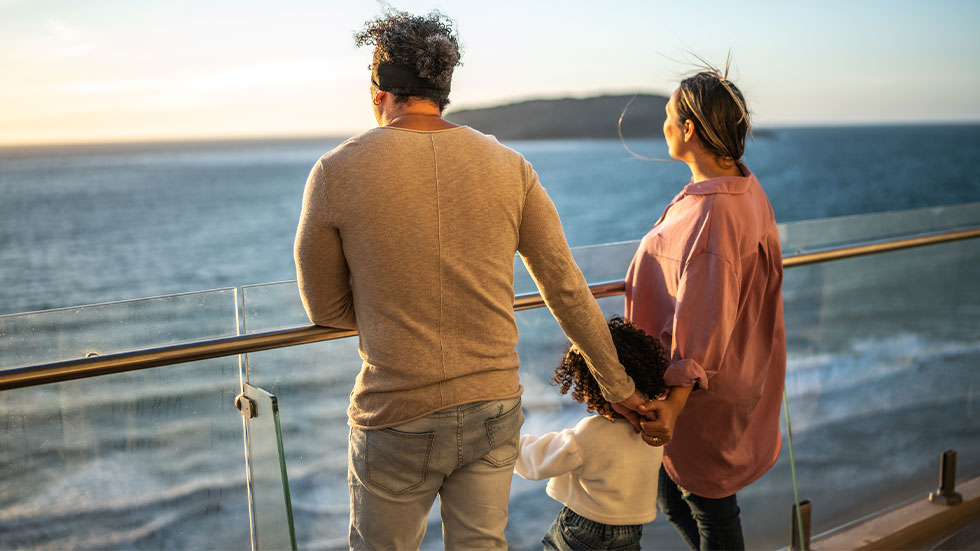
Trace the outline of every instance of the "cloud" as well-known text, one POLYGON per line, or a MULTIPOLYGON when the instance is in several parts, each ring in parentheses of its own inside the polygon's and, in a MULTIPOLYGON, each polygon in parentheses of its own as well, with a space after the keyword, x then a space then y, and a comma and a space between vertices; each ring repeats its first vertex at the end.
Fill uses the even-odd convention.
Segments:
MULTIPOLYGON (((91 34, 77 27, 58 20, 47 20, 43 24, 46 33, 42 36, 24 41, 20 48, 22 56, 54 59, 82 57, 97 50, 98 44, 91 34)), ((0 2, 9 2, 12 0, 0 0, 0 2)))
POLYGON ((143 92, 157 90, 167 85, 169 81, 161 79, 120 79, 118 80, 107 80, 72 82, 62 86, 61 90, 66 93, 80 95, 96 94, 100 95, 105 94, 122 94, 134 92, 143 92))
POLYGON ((196 104, 213 96, 227 97, 230 93, 251 92, 326 81, 323 71, 317 70, 319 61, 308 60, 283 60, 266 62, 221 71, 188 75, 174 75, 167 78, 98 80, 67 83, 61 88, 62 92, 73 95, 118 95, 141 96, 141 101, 146 105, 156 107, 182 107, 196 104))

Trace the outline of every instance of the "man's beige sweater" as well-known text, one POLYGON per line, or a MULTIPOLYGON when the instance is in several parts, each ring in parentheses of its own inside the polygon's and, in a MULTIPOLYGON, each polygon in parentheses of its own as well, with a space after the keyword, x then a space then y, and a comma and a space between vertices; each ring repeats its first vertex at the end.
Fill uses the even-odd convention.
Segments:
POLYGON ((427 132, 383 126, 355 136, 323 156, 313 168, 307 182, 294 248, 300 293, 309 318, 317 325, 357 329, 363 366, 355 382, 348 413, 351 426, 367 429, 385 428, 455 405, 520 396, 522 389, 518 378, 517 331, 513 308, 513 258, 519 253, 563 330, 589 361, 605 396, 611 401, 623 401, 635 388, 620 364, 603 316, 569 250, 556 211, 530 164, 520 154, 498 143, 496 139, 467 127, 427 132))

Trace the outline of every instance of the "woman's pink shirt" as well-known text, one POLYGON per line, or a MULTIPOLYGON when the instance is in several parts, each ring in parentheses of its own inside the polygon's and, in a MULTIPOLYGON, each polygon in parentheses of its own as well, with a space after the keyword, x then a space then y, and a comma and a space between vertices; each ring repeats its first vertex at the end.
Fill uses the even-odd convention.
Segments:
POLYGON ((650 232, 643 238, 626 275, 626 317, 670 348, 671 362, 665 377, 669 386, 696 386, 677 419, 672 440, 665 446, 663 465, 669 476, 684 489, 702 497, 719 498, 733 494, 763 475, 776 460, 780 450, 779 412, 785 374, 786 349, 782 297, 782 259, 777 228, 770 203, 756 177, 742 164, 743 177, 722 177, 689 184, 673 200, 650 232))

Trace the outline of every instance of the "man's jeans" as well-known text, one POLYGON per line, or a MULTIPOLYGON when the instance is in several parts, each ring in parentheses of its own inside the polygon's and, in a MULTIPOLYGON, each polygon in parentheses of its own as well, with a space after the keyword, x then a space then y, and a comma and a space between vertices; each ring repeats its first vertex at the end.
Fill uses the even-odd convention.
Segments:
POLYGON ((661 510, 692 549, 709 550, 744 550, 744 543, 737 502, 735 494, 724 498, 714 499, 698 496, 684 490, 674 483, 661 466, 659 482, 658 504, 661 510))
POLYGON ((524 419, 519 398, 505 400, 473 403, 450 408, 387 429, 375 430, 351 429, 348 476, 351 504, 349 543, 351 549, 417 550, 424 536, 428 514, 437 494, 440 500, 445 549, 507 549, 504 529, 507 523, 510 486, 517 455, 520 429, 524 419))
POLYGON ((542 541, 545 550, 570 551, 588 551, 611 550, 632 551, 640 549, 640 541, 642 534, 642 525, 609 525, 590 520, 577 514, 568 507, 564 507, 555 520, 542 541))

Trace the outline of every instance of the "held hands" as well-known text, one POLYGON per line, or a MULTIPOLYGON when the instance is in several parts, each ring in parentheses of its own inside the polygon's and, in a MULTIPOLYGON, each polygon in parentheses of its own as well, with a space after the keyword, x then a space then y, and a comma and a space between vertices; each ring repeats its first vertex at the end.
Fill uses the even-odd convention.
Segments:
POLYGON ((675 423, 678 415, 685 405, 688 397, 694 387, 671 387, 668 397, 663 400, 651 400, 639 406, 637 410, 643 417, 638 424, 642 432, 641 437, 647 444, 658 447, 665 445, 671 440, 675 423))
POLYGON ((641 432, 639 407, 640 408, 646 400, 635 392, 626 399, 620 402, 610 403, 611 407, 618 413, 626 418, 634 427, 637 432, 641 432))
POLYGON ((631 422, 644 441, 651 446, 664 446, 671 440, 675 423, 678 415, 685 405, 693 387, 671 387, 666 399, 645 401, 642 397, 634 392, 630 397, 620 402, 611 403, 612 408, 631 422))

